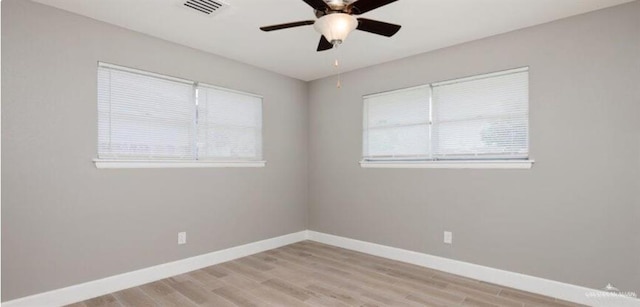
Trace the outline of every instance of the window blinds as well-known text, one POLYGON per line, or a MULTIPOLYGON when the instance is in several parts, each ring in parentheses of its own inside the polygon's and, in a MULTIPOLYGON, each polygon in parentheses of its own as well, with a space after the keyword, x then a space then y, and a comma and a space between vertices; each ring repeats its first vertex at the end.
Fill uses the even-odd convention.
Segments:
POLYGON ((363 156, 365 160, 439 160, 524 159, 528 157, 528 68, 516 69, 443 82, 364 97, 363 156))
POLYGON ((257 161, 262 159, 262 97, 161 75, 126 68, 109 64, 100 63, 98 69, 98 158, 112 160, 192 160, 227 161, 246 160, 257 161))
POLYGON ((262 99, 258 97, 205 85, 200 85, 198 89, 198 155, 201 159, 244 160, 262 160, 262 99))
POLYGON ((109 65, 100 65, 98 69, 98 154, 99 158, 112 159, 194 159, 195 125, 195 110, 193 104, 193 83, 176 79, 137 72, 123 70, 109 65))
POLYGON ((364 102, 365 112, 363 149, 364 157, 384 159, 411 159, 423 159, 428 157, 430 152, 429 135, 430 114, 429 105, 429 86, 420 87, 365 97, 364 102))
POLYGON ((528 157, 528 73, 526 69, 520 69, 433 84, 433 125, 432 140, 434 157, 441 159, 515 159, 528 157))

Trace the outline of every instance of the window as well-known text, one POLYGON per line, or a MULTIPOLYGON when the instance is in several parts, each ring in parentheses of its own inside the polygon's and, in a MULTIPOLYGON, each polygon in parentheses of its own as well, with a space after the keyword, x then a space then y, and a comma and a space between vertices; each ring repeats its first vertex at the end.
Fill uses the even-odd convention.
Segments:
POLYGON ((230 90, 186 80, 141 71, 99 62, 98 71, 98 157, 96 167, 190 167, 213 166, 264 166, 262 159, 262 98, 254 95, 230 90))
POLYGON ((364 158, 369 159, 430 159, 430 151, 429 135, 431 118, 429 102, 430 90, 428 86, 424 86, 369 97, 365 98, 364 158))
POLYGON ((213 87, 202 85, 198 87, 198 150, 199 158, 214 160, 220 159, 245 160, 260 159, 262 147, 261 139, 262 131, 262 124, 261 99, 257 97, 213 87))
POLYGON ((530 167, 528 129, 528 67, 436 83, 412 88, 365 96, 364 101, 363 153, 363 166, 392 167, 530 167))

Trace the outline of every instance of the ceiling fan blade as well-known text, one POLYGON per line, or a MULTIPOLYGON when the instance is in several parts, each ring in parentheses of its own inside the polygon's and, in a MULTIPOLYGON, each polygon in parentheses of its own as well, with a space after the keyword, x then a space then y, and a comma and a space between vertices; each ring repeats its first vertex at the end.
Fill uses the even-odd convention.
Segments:
POLYGON ((296 27, 310 25, 312 25, 316 22, 312 20, 309 20, 305 21, 301 21, 282 24, 267 26, 266 26, 259 28, 263 31, 267 31, 265 32, 271 31, 284 29, 296 27))
POLYGON ((391 37, 399 31, 401 27, 400 25, 392 24, 384 22, 363 18, 358 18, 358 24, 357 29, 359 30, 368 32, 388 37, 391 37))
POLYGON ((398 0, 359 0, 349 5, 349 9, 350 9, 353 15, 360 15, 386 5, 394 2, 398 0))
POLYGON ((323 51, 328 50, 333 48, 333 44, 332 44, 322 35, 318 46, 317 51, 323 51))
POLYGON ((313 8, 320 11, 324 11, 326 9, 330 8, 327 4, 327 3, 322 0, 302 0, 306 3, 313 8))

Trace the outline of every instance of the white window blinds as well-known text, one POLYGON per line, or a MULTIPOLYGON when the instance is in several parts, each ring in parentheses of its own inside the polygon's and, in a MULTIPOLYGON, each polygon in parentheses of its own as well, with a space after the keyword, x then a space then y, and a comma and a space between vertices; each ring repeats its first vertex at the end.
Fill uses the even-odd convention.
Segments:
POLYGON ((245 160, 259 161, 262 157, 262 98, 254 95, 203 85, 191 81, 130 69, 109 64, 100 63, 98 69, 98 158, 109 160, 185 160, 189 161, 204 160, 226 161, 245 160))
POLYGON ((503 72, 433 84, 433 135, 434 157, 441 159, 515 159, 528 157, 528 70, 513 70, 503 72))
POLYGON ((364 97, 364 108, 363 156, 365 160, 491 160, 528 159, 528 68, 517 69, 436 83, 425 86, 364 97))
POLYGON ((364 102, 364 128, 363 149, 364 157, 384 159, 421 159, 428 158, 430 152, 429 135, 430 114, 429 109, 429 86, 415 88, 365 97, 364 102))
POLYGON ((109 66, 101 65, 98 69, 98 103, 99 133, 98 158, 113 159, 194 159, 195 131, 195 110, 193 104, 193 84, 187 81, 122 70, 109 66))
POLYGON ((262 156, 261 150, 262 146, 262 98, 209 86, 198 86, 198 156, 202 159, 245 160, 260 160, 262 156))

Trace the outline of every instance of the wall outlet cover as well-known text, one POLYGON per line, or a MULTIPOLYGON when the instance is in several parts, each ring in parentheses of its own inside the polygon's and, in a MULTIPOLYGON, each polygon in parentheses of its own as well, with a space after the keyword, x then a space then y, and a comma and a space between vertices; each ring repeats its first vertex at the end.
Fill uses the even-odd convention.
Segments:
POLYGON ((444 234, 444 243, 448 244, 452 244, 452 236, 453 238, 452 232, 448 231, 445 231, 444 234))
POLYGON ((186 244, 187 240, 187 237, 186 232, 179 232, 178 235, 178 243, 179 245, 186 244))

